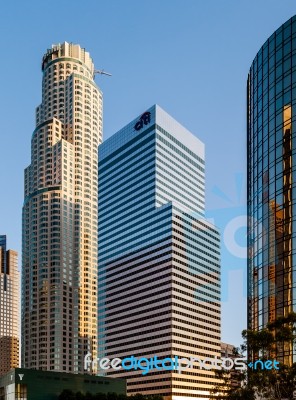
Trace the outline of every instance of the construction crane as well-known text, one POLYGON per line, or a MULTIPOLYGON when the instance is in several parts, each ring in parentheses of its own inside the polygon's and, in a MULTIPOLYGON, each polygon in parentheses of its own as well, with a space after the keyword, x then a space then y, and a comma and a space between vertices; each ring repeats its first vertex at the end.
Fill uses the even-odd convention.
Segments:
POLYGON ((99 74, 104 75, 111 76, 113 75, 109 73, 104 71, 104 69, 102 70, 94 70, 94 76, 95 78, 95 74, 99 74))

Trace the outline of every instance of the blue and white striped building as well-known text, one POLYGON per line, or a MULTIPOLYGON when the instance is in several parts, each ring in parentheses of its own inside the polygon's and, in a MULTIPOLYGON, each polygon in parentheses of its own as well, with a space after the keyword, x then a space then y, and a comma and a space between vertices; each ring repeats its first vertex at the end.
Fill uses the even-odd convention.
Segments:
MULTIPOLYGON (((156 354, 160 359, 168 357, 220 357, 220 240, 218 230, 204 219, 205 203, 205 177, 204 144, 159 107, 155 105, 104 142, 99 148, 99 318, 99 356, 124 358, 133 355, 137 357, 152 357, 156 354)), ((128 378, 128 393, 161 394, 167 399, 208 399, 210 390, 215 382, 214 371, 202 370, 196 365, 183 373, 155 370, 143 376, 141 371, 108 370, 108 376, 128 378)))

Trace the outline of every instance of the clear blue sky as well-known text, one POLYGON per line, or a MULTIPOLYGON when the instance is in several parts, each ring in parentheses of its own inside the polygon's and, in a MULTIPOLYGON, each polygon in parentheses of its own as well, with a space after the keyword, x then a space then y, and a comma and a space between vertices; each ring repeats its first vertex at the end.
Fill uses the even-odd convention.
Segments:
POLYGON ((0 234, 8 234, 8 246, 21 252, 21 210, 23 198, 23 169, 30 163, 30 141, 34 125, 34 112, 41 99, 41 57, 51 44, 66 41, 78 43, 90 52, 97 68, 103 68, 113 74, 112 78, 98 76, 96 80, 104 93, 104 136, 107 138, 151 105, 157 103, 200 138, 206 144, 206 159, 207 207, 209 214, 221 228, 222 237, 225 229, 231 235, 222 240, 223 294, 222 340, 240 344, 240 332, 246 325, 245 289, 246 284, 245 259, 240 258, 245 237, 241 215, 245 214, 246 132, 246 79, 251 62, 264 41, 284 22, 296 13, 296 0, 145 0, 41 1, 31 0, 6 2, 2 4, 0 29, 1 55, 0 72, 1 76, 0 107, 1 111, 0 172, 1 191, 0 202, 0 234))

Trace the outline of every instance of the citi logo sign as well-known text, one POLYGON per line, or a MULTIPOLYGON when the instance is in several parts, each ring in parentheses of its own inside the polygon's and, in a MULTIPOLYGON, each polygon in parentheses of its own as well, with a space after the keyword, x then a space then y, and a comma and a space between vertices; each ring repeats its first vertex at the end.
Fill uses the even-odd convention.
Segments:
POLYGON ((138 122, 135 124, 134 129, 138 131, 142 129, 144 126, 149 124, 151 119, 151 114, 150 112, 147 112, 143 113, 138 122))

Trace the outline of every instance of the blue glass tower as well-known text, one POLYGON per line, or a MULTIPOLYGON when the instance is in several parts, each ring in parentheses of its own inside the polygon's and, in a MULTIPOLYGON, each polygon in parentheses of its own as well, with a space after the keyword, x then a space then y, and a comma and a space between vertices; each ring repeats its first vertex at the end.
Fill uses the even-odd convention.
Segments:
MULTIPOLYGON (((277 29, 263 45, 257 54, 251 66, 248 77, 248 211, 249 220, 248 233, 249 244, 248 267, 248 325, 250 329, 259 330, 265 327, 269 323, 296 310, 296 269, 295 256, 296 240, 295 227, 296 211, 295 207, 296 149, 295 143, 296 97, 296 15, 277 29)), ((296 354, 292 341, 278 344, 274 350, 274 358, 289 365, 296 361, 296 354)))
POLYGON ((6 274, 6 235, 0 235, 0 248, 2 249, 1 254, 1 258, 0 262, 1 268, 1 273, 6 274))
MULTIPOLYGON (((133 355, 137 357, 197 357, 202 358, 220 356, 220 249, 219 234, 216 228, 204 219, 204 198, 205 168, 203 143, 158 106, 153 106, 99 146, 99 351, 99 356, 124 358, 133 355)), ((108 370, 108 375, 128 378, 128 393, 159 394, 171 399, 190 397, 207 399, 215 380, 214 371, 201 370, 195 365, 180 374, 176 371, 164 371, 154 370, 143 376, 140 371, 108 370)))

